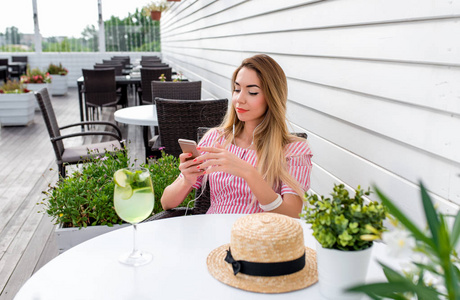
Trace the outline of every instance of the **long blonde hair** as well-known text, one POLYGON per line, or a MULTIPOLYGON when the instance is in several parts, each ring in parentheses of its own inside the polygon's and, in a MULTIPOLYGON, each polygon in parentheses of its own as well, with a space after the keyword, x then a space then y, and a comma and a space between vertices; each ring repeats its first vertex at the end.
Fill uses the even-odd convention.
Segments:
MULTIPOLYGON (((286 145, 294 141, 302 139, 289 133, 286 122, 287 88, 287 80, 284 72, 275 60, 264 54, 259 54, 244 60, 240 66, 234 71, 231 84, 233 89, 238 72, 243 68, 247 68, 255 71, 261 83, 261 87, 268 107, 264 119, 254 131, 254 143, 256 152, 258 159, 257 169, 270 186, 272 186, 275 191, 281 188, 281 181, 290 186, 303 200, 304 192, 297 181, 289 174, 284 149, 286 145)), ((244 122, 240 121, 236 114, 233 104, 229 109, 220 127, 223 132, 226 146, 233 141, 234 137, 239 135, 244 130, 244 122), (233 127, 235 124, 235 131, 233 134, 233 127)))

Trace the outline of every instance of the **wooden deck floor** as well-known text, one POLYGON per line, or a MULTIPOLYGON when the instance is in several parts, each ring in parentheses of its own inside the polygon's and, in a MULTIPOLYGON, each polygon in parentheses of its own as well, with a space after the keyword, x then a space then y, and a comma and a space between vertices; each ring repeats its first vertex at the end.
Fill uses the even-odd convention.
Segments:
MULTIPOLYGON (((46 189, 49 184, 53 184, 58 178, 54 152, 40 111, 36 111, 33 124, 26 127, 3 127, 0 131, 0 300, 13 299, 15 295, 28 278, 50 260, 58 255, 58 251, 54 238, 54 224, 48 216, 37 212, 41 209, 36 203, 41 202, 43 198, 41 192, 46 189)), ((70 88, 67 96, 53 97, 52 102, 60 125, 78 122, 79 118, 78 98, 76 88, 70 88)), ((140 144, 140 131, 138 127, 120 125, 124 138, 129 136, 131 157, 136 156, 142 157, 142 147, 133 148, 140 144)), ((113 109, 106 109, 103 115, 104 120, 113 120, 113 109)), ((82 138, 75 138, 68 144, 78 144, 85 143, 82 138)))

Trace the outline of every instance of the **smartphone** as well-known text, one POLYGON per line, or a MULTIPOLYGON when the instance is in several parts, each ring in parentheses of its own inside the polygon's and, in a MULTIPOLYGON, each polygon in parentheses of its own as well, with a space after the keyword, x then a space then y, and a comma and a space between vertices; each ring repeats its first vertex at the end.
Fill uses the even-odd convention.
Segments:
POLYGON ((196 148, 197 146, 196 142, 192 140, 183 139, 179 139, 178 141, 183 152, 184 153, 192 153, 192 156, 188 159, 192 159, 200 155, 200 154, 196 148))

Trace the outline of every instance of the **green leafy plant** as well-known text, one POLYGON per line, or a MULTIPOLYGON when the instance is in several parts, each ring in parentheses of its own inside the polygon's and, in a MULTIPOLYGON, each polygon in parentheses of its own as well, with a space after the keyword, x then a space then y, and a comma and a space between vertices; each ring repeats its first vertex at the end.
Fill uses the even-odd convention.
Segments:
MULTIPOLYGON (((152 179, 154 190, 155 199, 154 210, 153 212, 156 213, 163 211, 160 201, 161 197, 163 193, 164 189, 176 180, 180 173, 179 166, 180 160, 172 155, 168 155, 163 151, 161 151, 162 157, 158 159, 149 159, 145 167, 149 169, 152 179)), ((182 206, 187 206, 194 197, 194 193, 192 191, 181 205, 182 206)))
MULTIPOLYGON (((123 222, 114 211, 113 197, 115 184, 113 180, 113 174, 118 170, 130 166, 127 151, 124 147, 115 153, 98 153, 91 151, 93 159, 83 163, 82 168, 65 178, 61 178, 54 186, 49 185, 48 189, 42 193, 47 197, 39 204, 44 206, 44 212, 53 218, 56 224, 63 223, 65 227, 84 227, 98 225, 105 225, 112 226, 123 222)), ((155 196, 154 214, 162 211, 160 200, 164 189, 175 180, 180 173, 179 168, 179 159, 162 152, 162 157, 158 159, 152 159, 140 166, 149 169, 153 184, 155 196)), ((183 204, 187 205, 192 198, 192 193, 183 204)))
POLYGON ((373 240, 379 238, 381 232, 385 230, 383 222, 386 216, 386 211, 384 206, 376 201, 365 204, 364 195, 369 195, 371 191, 364 192, 359 186, 355 191, 355 196, 351 197, 343 184, 335 185, 331 194, 332 198, 326 198, 322 195, 319 199, 317 195, 307 196, 308 204, 301 215, 305 219, 306 223, 312 224, 313 235, 321 245, 325 248, 335 249, 349 251, 366 249, 372 245, 373 240))
POLYGON ((48 72, 42 72, 39 68, 35 68, 31 70, 29 69, 27 70, 26 75, 22 75, 20 79, 22 83, 27 83, 25 84, 32 83, 51 83, 51 78, 48 72))
POLYGON ((47 72, 52 75, 66 75, 68 74, 68 70, 62 66, 62 63, 59 63, 59 65, 56 65, 51 63, 48 67, 48 68, 47 72))
POLYGON ((106 225, 121 224, 122 220, 117 215, 113 207, 114 182, 112 177, 116 170, 129 166, 126 148, 119 151, 112 153, 107 152, 102 154, 91 151, 95 158, 90 161, 83 162, 81 171, 77 170, 71 175, 58 181, 55 186, 49 186, 48 190, 44 191, 46 198, 41 202, 45 207, 45 212, 55 220, 56 224, 63 223, 65 227, 86 227, 90 225, 106 225))
POLYGON ((15 80, 14 81, 8 80, 7 82, 3 84, 0 88, 0 94, 17 94, 28 93, 31 91, 26 88, 25 88, 23 83, 19 81, 15 80))
POLYGON ((460 262, 456 247, 460 238, 460 210, 455 216, 437 213, 424 185, 420 182, 421 197, 428 226, 427 230, 420 229, 401 211, 380 190, 376 188, 378 196, 401 227, 405 229, 414 240, 413 254, 412 267, 412 271, 401 273, 380 262, 388 282, 372 283, 351 288, 350 291, 363 292, 373 299, 443 299, 456 300, 460 299, 460 262), (453 217, 453 223, 447 221, 453 217))
POLYGON ((173 82, 181 82, 183 79, 183 73, 181 72, 177 72, 176 77, 177 78, 173 79, 173 82))

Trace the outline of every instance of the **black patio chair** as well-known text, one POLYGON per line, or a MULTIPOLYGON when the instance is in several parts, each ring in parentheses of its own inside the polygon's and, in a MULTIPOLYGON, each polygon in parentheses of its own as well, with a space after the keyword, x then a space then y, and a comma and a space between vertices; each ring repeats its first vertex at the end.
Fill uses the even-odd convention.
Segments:
POLYGON ((123 66, 121 62, 114 62, 112 63, 95 63, 93 67, 95 69, 113 68, 115 71, 115 76, 119 76, 123 75, 123 66))
POLYGON ((116 88, 115 71, 113 68, 102 69, 82 69, 84 80, 84 87, 82 92, 85 97, 86 115, 89 116, 89 109, 91 109, 92 115, 100 109, 104 107, 115 107, 116 110, 118 105, 122 105, 121 90, 116 88))
MULTIPOLYGON (((179 100, 201 100, 201 89, 202 85, 201 81, 185 82, 171 82, 151 81, 152 99, 159 98, 179 100)), ((150 128, 144 125, 143 130, 143 136, 145 145, 146 157, 152 156, 156 156, 160 153, 152 152, 152 147, 154 142, 152 140, 152 135, 158 135, 158 128, 157 126, 149 130, 150 128)))
POLYGON ((65 126, 59 127, 50 98, 48 88, 44 88, 34 94, 38 102, 46 125, 55 154, 59 173, 61 177, 66 177, 66 165, 73 164, 78 164, 88 160, 98 153, 103 153, 107 151, 111 152, 123 149, 122 136, 120 129, 114 124, 110 122, 94 121, 89 121, 70 124, 65 126), (63 140, 81 136, 107 136, 112 137, 116 140, 71 147, 65 147, 63 140), (62 135, 60 130, 83 125, 105 125, 115 131, 90 131, 80 132, 62 135), (90 148, 93 152, 89 153, 90 148))
POLYGON ((183 100, 156 98, 155 102, 157 114, 159 134, 153 138, 154 142, 152 148, 152 152, 157 152, 160 148, 164 148, 165 153, 178 157, 182 152, 178 142, 178 138, 195 140, 197 136, 197 131, 198 127, 214 127, 219 125, 222 121, 226 113, 228 106, 228 99, 204 100, 183 100))
POLYGON ((172 68, 152 68, 144 67, 140 69, 141 73, 141 85, 138 91, 139 99, 141 99, 140 103, 143 105, 153 104, 152 91, 152 87, 151 85, 152 81, 160 81, 160 77, 163 73, 167 81, 171 81, 172 72, 172 68))
POLYGON ((152 99, 159 98, 169 99, 186 100, 201 100, 202 82, 200 81, 190 81, 174 82, 170 82, 152 81, 151 85, 152 95, 152 99))

